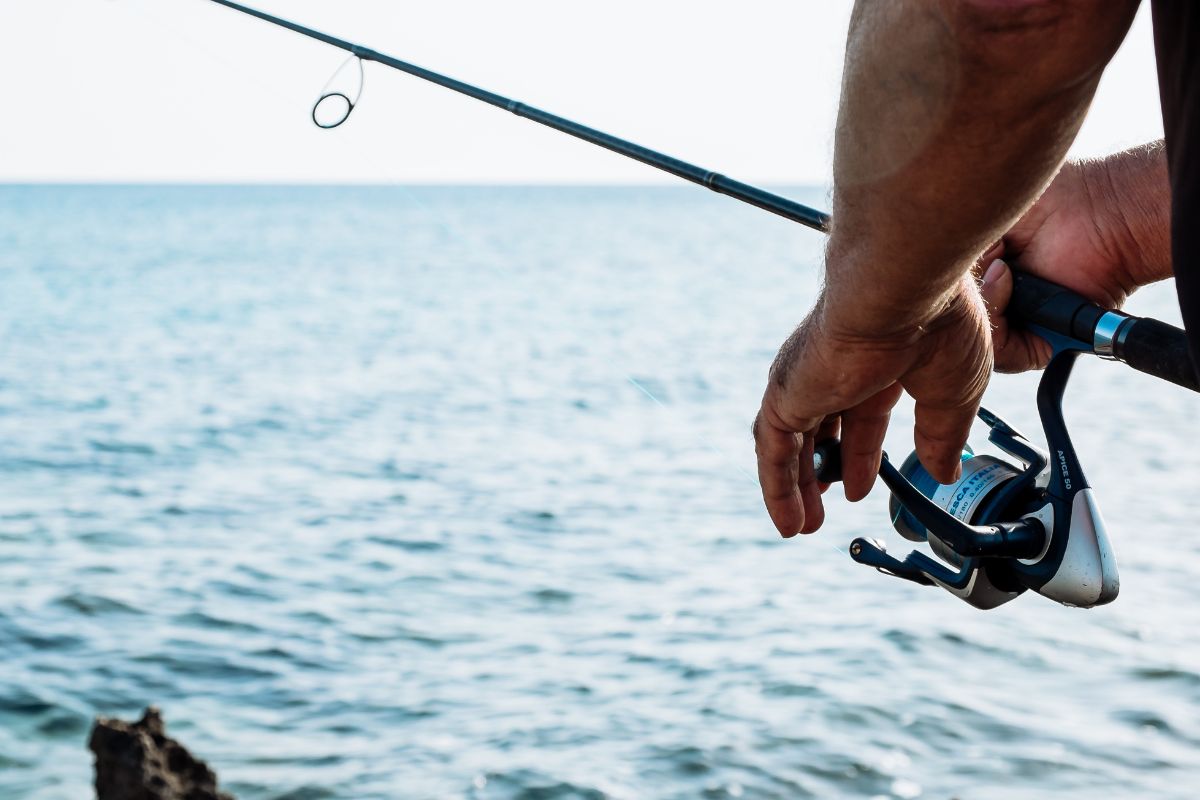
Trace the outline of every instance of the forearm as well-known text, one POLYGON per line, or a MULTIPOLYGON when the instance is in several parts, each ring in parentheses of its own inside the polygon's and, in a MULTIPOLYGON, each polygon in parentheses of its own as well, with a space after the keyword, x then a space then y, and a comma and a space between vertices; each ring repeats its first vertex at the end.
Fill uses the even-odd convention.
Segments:
POLYGON ((920 325, 934 315, 971 262, 1014 223, 1055 173, 1083 118, 1104 66, 1123 38, 1136 8, 1136 0, 1035 2, 943 0, 897 0, 887 3, 859 1, 852 18, 835 146, 833 225, 828 249, 827 296, 838 299, 841 317, 889 331, 920 325))

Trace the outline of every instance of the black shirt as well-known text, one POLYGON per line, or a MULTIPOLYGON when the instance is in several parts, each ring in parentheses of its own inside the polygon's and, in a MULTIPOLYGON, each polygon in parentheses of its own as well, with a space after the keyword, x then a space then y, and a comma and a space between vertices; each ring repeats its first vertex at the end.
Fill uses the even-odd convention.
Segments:
POLYGON ((1200 3, 1195 0, 1153 0, 1152 9, 1160 91, 1170 183, 1172 192, 1171 223, 1172 262, 1180 305, 1194 365, 1200 365, 1200 140, 1200 43, 1200 3))

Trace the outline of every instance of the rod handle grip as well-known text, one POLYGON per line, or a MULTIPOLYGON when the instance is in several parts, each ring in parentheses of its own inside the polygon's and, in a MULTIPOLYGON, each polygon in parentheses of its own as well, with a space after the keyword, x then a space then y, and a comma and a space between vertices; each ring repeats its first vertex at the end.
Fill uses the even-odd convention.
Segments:
POLYGON ((1051 332, 1092 345, 1096 325, 1106 310, 1074 291, 1028 273, 1013 269, 1013 291, 1006 313, 1010 321, 1022 326, 1035 325, 1051 332))
MULTIPOLYGON (((1012 296, 1006 314, 1017 326, 1037 326, 1047 331, 1075 340, 1085 352, 1094 352, 1097 324, 1109 311, 1071 290, 1033 275, 1013 270, 1014 285, 1012 296)), ((1113 340, 1113 356, 1134 369, 1193 391, 1200 392, 1200 383, 1189 353, 1187 336, 1182 329, 1152 318, 1127 317, 1113 340)))
POLYGON ((1128 332, 1121 334, 1114 343, 1114 354, 1117 359, 1142 372, 1196 392, 1200 392, 1200 383, 1190 357, 1187 338, 1183 330, 1158 320, 1150 318, 1135 318, 1129 324, 1128 332))

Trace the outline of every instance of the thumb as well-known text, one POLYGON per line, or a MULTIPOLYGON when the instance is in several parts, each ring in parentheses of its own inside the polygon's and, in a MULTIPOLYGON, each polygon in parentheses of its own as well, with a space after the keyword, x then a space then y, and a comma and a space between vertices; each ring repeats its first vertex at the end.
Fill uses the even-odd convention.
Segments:
POLYGON ((994 259, 984 273, 980 288, 980 293, 985 304, 992 332, 992 341, 997 365, 1003 368, 1006 364, 1007 349, 1011 343, 1009 325, 1005 312, 1011 299, 1013 288, 1013 275, 1007 264, 999 259, 994 259))
POLYGON ((1014 285, 1013 273, 1006 263, 998 259, 990 264, 984 275, 980 288, 980 294, 985 304, 991 327, 995 369, 999 372, 1019 372, 1027 370, 1044 368, 1052 356, 1052 348, 1045 340, 1028 332, 1012 328, 1005 313, 1012 297, 1014 285))
POLYGON ((995 260, 999 260, 1004 256, 1005 248, 1005 244, 1003 239, 996 242, 984 252, 982 256, 975 262, 972 268, 972 272, 978 280, 982 280, 987 269, 995 260))

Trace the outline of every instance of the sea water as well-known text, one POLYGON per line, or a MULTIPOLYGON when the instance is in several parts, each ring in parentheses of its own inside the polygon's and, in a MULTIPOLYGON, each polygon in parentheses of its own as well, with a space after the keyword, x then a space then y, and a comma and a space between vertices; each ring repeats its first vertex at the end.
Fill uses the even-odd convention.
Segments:
MULTIPOLYGON (((779 540, 761 507, 749 430, 775 349, 814 301, 823 238, 795 225, 692 188, 0 187, 0 798, 84 798, 91 792, 87 732, 95 714, 135 717, 147 703, 161 706, 170 730, 215 768, 239 799, 502 798, 830 798, 1194 797, 1200 784, 1200 453, 1194 445, 1199 397, 1107 362, 1081 361, 1067 398, 1068 420, 1109 528, 1123 579, 1115 604, 1084 612, 1030 594, 991 613, 852 563, 845 548, 855 535, 881 536, 901 555, 909 545, 889 530, 883 488, 854 506, 829 492, 827 526, 815 536, 779 540)), ((1033 375, 994 378, 986 402, 1038 439, 1033 375)), ((1135 297, 1134 311, 1178 320, 1169 284, 1135 297)), ((911 405, 901 403, 886 445, 899 459, 911 449, 911 405)), ((819 190, 793 190, 801 201, 824 204, 819 190)))

